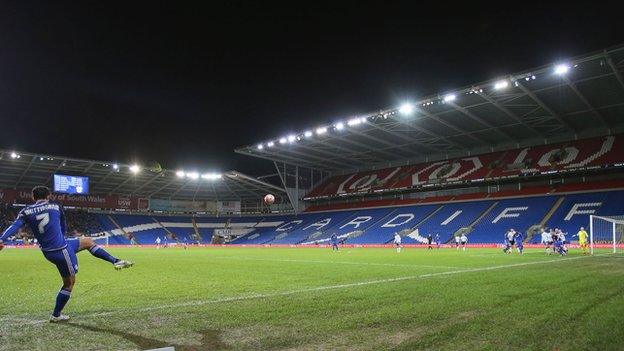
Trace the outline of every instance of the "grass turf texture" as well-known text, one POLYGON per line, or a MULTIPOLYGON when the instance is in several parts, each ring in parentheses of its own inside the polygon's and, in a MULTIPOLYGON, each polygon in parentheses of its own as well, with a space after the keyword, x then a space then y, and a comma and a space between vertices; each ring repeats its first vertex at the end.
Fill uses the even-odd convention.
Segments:
POLYGON ((50 324, 45 322, 52 308, 60 283, 55 267, 45 261, 39 250, 6 249, 0 253, 0 350, 130 350, 174 346, 179 350, 431 350, 621 350, 624 346, 624 258, 621 254, 583 257, 576 252, 567 257, 548 256, 541 250, 528 250, 525 255, 503 255, 499 249, 439 250, 405 249, 399 255, 392 249, 345 249, 333 254, 330 249, 238 248, 143 249, 111 248, 113 254, 136 261, 136 267, 118 272, 110 265, 84 252, 80 253, 77 284, 65 312, 73 318, 70 324, 50 324))

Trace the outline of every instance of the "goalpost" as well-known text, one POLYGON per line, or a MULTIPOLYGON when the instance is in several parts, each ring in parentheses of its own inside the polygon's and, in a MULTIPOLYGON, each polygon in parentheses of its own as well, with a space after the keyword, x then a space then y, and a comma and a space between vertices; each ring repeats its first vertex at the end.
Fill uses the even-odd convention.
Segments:
POLYGON ((592 255, 596 249, 604 249, 615 253, 622 249, 623 243, 622 239, 624 230, 624 215, 618 216, 602 216, 590 215, 589 237, 590 251, 592 255))

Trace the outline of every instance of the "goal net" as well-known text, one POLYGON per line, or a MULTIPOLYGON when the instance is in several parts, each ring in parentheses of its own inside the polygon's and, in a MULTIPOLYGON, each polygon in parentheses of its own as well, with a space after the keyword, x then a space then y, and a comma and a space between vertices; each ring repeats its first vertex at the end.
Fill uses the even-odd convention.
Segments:
POLYGON ((624 215, 618 216, 601 216, 591 215, 590 218, 589 239, 590 249, 591 253, 598 252, 621 252, 624 245, 623 239, 624 227, 624 215))

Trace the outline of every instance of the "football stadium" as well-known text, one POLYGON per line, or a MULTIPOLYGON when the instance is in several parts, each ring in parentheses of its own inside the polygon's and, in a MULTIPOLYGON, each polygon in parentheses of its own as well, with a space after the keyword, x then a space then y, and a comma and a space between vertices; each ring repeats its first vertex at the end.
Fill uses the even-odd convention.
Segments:
POLYGON ((9 147, 0 148, 0 306, 0 350, 623 350, 624 345, 624 46, 615 46, 495 77, 485 77, 479 82, 402 101, 392 106, 319 124, 302 120, 303 129, 255 140, 242 140, 230 155, 265 165, 272 172, 215 171, 192 167, 171 167, 152 161, 99 160, 9 147))

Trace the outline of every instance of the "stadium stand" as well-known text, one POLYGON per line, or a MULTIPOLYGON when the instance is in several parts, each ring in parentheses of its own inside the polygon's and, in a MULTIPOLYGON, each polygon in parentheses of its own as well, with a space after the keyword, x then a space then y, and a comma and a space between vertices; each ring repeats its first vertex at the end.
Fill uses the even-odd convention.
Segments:
POLYGON ((493 202, 489 201, 480 201, 478 202, 468 202, 443 205, 440 208, 435 214, 419 225, 419 232, 423 235, 427 235, 431 234, 434 238, 437 233, 440 236, 441 242, 445 243, 451 240, 454 234, 458 232, 461 228, 466 228, 476 221, 484 212, 492 206, 493 202))
POLYGON ((624 197, 624 191, 614 191, 610 192, 599 192, 591 193, 571 194, 563 196, 563 201, 546 224, 547 227, 556 228, 560 228, 563 232, 567 232, 571 235, 577 233, 580 227, 589 228, 589 221, 588 216, 591 214, 605 216, 621 215, 624 211, 624 203, 622 200, 624 197))
MULTIPOLYGON (((129 237, 134 236, 137 244, 153 244, 156 237, 167 238, 172 242, 184 241, 210 243, 215 230, 228 228, 237 233, 229 244, 238 245, 290 245, 303 244, 310 245, 326 243, 332 234, 337 234, 343 243, 358 245, 389 243, 396 232, 403 236, 406 244, 422 244, 426 236, 439 234, 443 243, 451 242, 455 234, 466 233, 471 243, 497 244, 502 242, 502 236, 510 227, 525 233, 533 231, 541 226, 561 228, 565 232, 573 234, 582 226, 588 227, 589 214, 604 215, 614 215, 624 213, 624 190, 605 191, 566 193, 553 193, 549 195, 514 194, 510 197, 494 199, 483 196, 479 199, 468 199, 403 206, 391 206, 368 209, 354 209, 304 213, 299 215, 282 215, 223 217, 195 216, 156 216, 124 214, 97 214, 89 213, 89 217, 96 218, 103 231, 92 235, 109 234, 109 244, 130 245, 129 237), (195 228, 202 233, 198 241, 195 233, 195 228)), ((3 207, 1 218, 11 218, 13 208, 3 207)), ((85 218, 82 210, 67 216, 71 218, 85 218)), ((528 242, 539 242, 539 236, 529 236, 528 242)))
POLYGON ((322 242, 327 241, 332 234, 336 234, 339 238, 352 237, 358 238, 367 233, 369 228, 378 226, 394 212, 395 208, 380 208, 376 209, 371 209, 339 212, 343 218, 336 218, 338 214, 333 214, 329 212, 321 219, 309 226, 316 232, 305 238, 304 243, 322 242), (322 225, 331 219, 333 220, 334 226, 320 227, 318 224, 322 225))
POLYGON ((9 226, 11 222, 14 218, 14 216, 12 212, 12 207, 5 204, 0 204, 0 226, 3 228, 9 226))
POLYGON ((165 230, 172 240, 177 241, 195 242, 199 240, 196 232, 194 223, 192 217, 172 216, 154 216, 153 219, 158 222, 161 227, 165 230))
POLYGON ((276 229, 279 233, 271 243, 274 244, 296 244, 301 242, 320 231, 319 226, 324 225, 321 229, 329 230, 336 227, 337 225, 351 216, 351 211, 340 211, 338 212, 328 213, 306 214, 285 223, 276 229))
POLYGON ((216 228, 225 228, 227 223, 227 217, 197 217, 195 219, 196 227, 202 242, 210 242, 216 228))
MULTIPOLYGON (((471 196, 458 197, 450 201, 442 196, 414 205, 395 205, 373 208, 309 212, 298 215, 276 215, 227 217, 162 215, 154 216, 143 214, 93 213, 83 210, 67 210, 68 227, 98 238, 99 243, 107 242, 101 236, 108 236, 108 244, 117 245, 142 244, 153 244, 156 237, 167 238, 170 243, 187 241, 192 242, 211 243, 215 230, 231 229, 233 240, 228 244, 239 245, 289 245, 304 244, 309 245, 325 243, 332 234, 337 234, 342 242, 356 245, 385 244, 391 241, 394 234, 398 232, 404 237, 404 244, 414 244, 423 243, 426 236, 439 234, 442 242, 447 243, 458 233, 466 233, 471 243, 497 244, 502 242, 502 236, 510 227, 530 235, 541 226, 559 228, 572 235, 582 226, 588 227, 590 214, 607 216, 624 214, 624 190, 566 192, 562 190, 585 188, 578 186, 561 187, 547 195, 537 191, 500 192, 495 198, 481 193, 478 199, 471 196)), ((11 206, 0 206, 0 219, 3 228, 9 225, 19 210, 11 206)), ((534 243, 539 242, 539 236, 528 235, 527 241, 534 243)), ((29 238, 28 231, 24 230, 15 239, 29 238)), ((614 181, 611 185, 622 185, 622 181, 614 181)), ((539 190, 553 190, 548 187, 539 190)))
POLYGON ((512 199, 498 201, 488 214, 482 219, 468 235, 471 243, 502 243, 503 233, 512 228, 525 233, 534 225, 538 224, 554 204, 557 199, 551 196, 542 196, 540 197, 527 197, 512 199))
POLYGON ((384 218, 366 230, 359 236, 347 239, 349 243, 358 244, 376 244, 389 242, 393 236, 395 232, 407 234, 405 243, 414 242, 409 235, 415 227, 432 213, 440 207, 429 205, 427 206, 413 206, 397 208, 384 218))
POLYGON ((123 227, 124 232, 129 234, 132 233, 138 244, 153 244, 157 237, 165 237, 168 233, 158 222, 149 216, 133 215, 115 215, 114 218, 116 223, 123 227))
POLYGON ((71 232, 76 231, 90 235, 101 232, 103 231, 101 226, 98 220, 96 215, 85 210, 65 210, 68 226, 68 231, 71 232))
MULTIPOLYGON (((442 242, 449 242, 456 233, 466 233, 471 243, 499 243, 504 232, 511 227, 528 234, 530 242, 537 240, 530 235, 540 226, 557 227, 571 233, 588 224, 588 214, 612 215, 624 213, 623 196, 624 183, 616 168, 624 163, 624 135, 598 137, 557 144, 514 149, 447 161, 438 161, 328 177, 305 197, 329 197, 327 203, 312 203, 303 213, 282 215, 227 216, 154 214, 147 212, 129 214, 112 211, 103 212, 66 208, 69 234, 75 231, 99 238, 97 242, 113 244, 153 244, 157 237, 166 238, 171 242, 188 242, 211 243, 216 234, 233 238, 230 244, 253 245, 260 244, 279 245, 312 244, 325 243, 334 232, 344 242, 357 245, 388 243, 396 231, 405 237, 404 244, 422 243, 425 236, 439 234, 442 242), (448 193, 456 181, 474 181, 482 179, 513 179, 513 185, 485 191, 483 186, 462 186, 470 192, 448 193), (529 184, 524 176, 532 174, 549 174, 581 169, 583 178, 529 184), (613 176, 601 179, 589 177, 585 171, 598 170, 603 174, 615 168, 613 176), (392 190, 401 195, 389 199, 377 194, 378 190, 392 190), (356 194, 353 200, 331 199, 341 194, 356 194), (418 190, 414 187, 433 185, 441 190, 418 190)), ((14 218, 20 208, 2 203, 0 214, 0 224, 5 228, 14 218)), ((26 228, 17 238, 30 237, 26 228)))
POLYGON ((260 229, 257 229, 245 235, 239 237, 233 240, 231 244, 253 245, 257 245, 264 244, 270 242, 274 238, 276 234, 274 229, 270 228, 264 228, 260 229))
POLYGON ((253 226, 253 230, 237 238, 230 243, 235 244, 241 244, 248 245, 265 244, 274 240, 276 236, 288 231, 290 227, 293 227, 299 224, 298 222, 292 223, 292 221, 297 221, 297 217, 293 216, 272 216, 270 217, 265 217, 261 219, 253 226))
POLYGON ((419 164, 407 167, 399 167, 341 175, 331 177, 311 191, 305 199, 329 198, 347 194, 376 193, 393 190, 415 188, 427 185, 441 185, 459 183, 468 183, 474 181, 495 180, 555 172, 568 172, 585 170, 593 168, 610 168, 624 163, 624 135, 617 135, 579 140, 575 142, 524 148, 457 159, 419 164))

